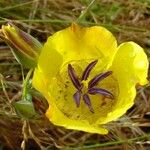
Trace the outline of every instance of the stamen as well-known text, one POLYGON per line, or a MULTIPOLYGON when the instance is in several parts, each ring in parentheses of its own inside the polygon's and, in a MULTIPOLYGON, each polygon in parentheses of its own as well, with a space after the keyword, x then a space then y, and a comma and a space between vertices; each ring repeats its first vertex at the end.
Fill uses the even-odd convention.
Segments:
POLYGON ((85 69, 82 76, 81 80, 86 80, 88 77, 90 73, 90 72, 96 64, 97 64, 98 60, 94 60, 96 61, 91 62, 85 69))
POLYGON ((81 106, 80 105, 81 96, 81 92, 79 91, 77 91, 73 96, 74 99, 77 107, 81 106))
POLYGON ((89 94, 84 94, 83 97, 83 99, 85 103, 88 107, 91 112, 94 113, 94 110, 91 104, 91 101, 89 96, 87 95, 89 94))
POLYGON ((70 63, 68 66, 68 73, 71 80, 74 86, 79 90, 81 90, 82 86, 79 81, 74 69, 70 63))
POLYGON ((100 94, 112 99, 114 98, 113 94, 110 92, 104 89, 100 88, 92 88, 88 90, 88 93, 93 95, 98 94, 100 94))
POLYGON ((81 106, 80 105, 81 97, 82 97, 84 102, 88 107, 91 112, 94 113, 94 110, 92 106, 90 98, 88 94, 94 95, 96 94, 100 94, 108 98, 113 99, 114 99, 114 97, 112 93, 104 89, 95 87, 99 82, 107 77, 111 74, 112 74, 112 71, 107 71, 107 72, 96 75, 95 77, 88 82, 87 79, 88 78, 91 71, 96 64, 97 64, 98 60, 94 60, 96 61, 91 62, 85 69, 82 75, 82 77, 80 81, 79 78, 78 78, 74 69, 70 63, 68 66, 68 74, 74 86, 76 87, 77 91, 74 93, 73 98, 77 107, 81 106), (83 84, 86 83, 88 84, 83 84))
POLYGON ((99 81, 100 81, 107 77, 111 74, 112 74, 112 71, 108 71, 104 73, 102 73, 96 76, 92 79, 90 80, 88 85, 89 89, 97 85, 99 81))

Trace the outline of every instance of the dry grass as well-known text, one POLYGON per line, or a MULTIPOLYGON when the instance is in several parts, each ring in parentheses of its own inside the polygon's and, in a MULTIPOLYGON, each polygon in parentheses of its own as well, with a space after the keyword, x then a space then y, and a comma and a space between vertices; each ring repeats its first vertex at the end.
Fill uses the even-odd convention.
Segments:
MULTIPOLYGON (((0 110, 0 150, 7 149, 17 150, 21 149, 21 142, 23 147, 25 144, 27 150, 40 149, 48 149, 52 150, 54 149, 77 150, 88 149, 99 150, 97 149, 106 150, 148 150, 150 146, 150 86, 149 84, 144 87, 137 89, 137 95, 134 106, 121 118, 117 122, 112 122, 107 125, 110 130, 109 134, 104 136, 96 134, 91 134, 77 131, 67 130, 53 125, 45 118, 44 113, 47 107, 41 100, 38 96, 33 96, 33 100, 35 107, 40 114, 40 118, 27 121, 25 121, 17 116, 11 104, 12 101, 16 101, 21 98, 22 82, 22 68, 16 61, 7 45, 2 41, 0 41, 0 110)), ((8 19, 14 20, 14 21, 19 27, 36 37, 42 42, 45 42, 48 36, 59 30, 68 26, 73 21, 79 20, 78 21, 85 26, 96 25, 101 25, 106 27, 114 33, 119 43, 131 40, 136 42, 144 48, 149 58, 150 58, 150 0, 101 0, 93 1, 94 3, 90 5, 90 0, 36 0, 32 1, 18 0, 0 0, 0 23, 1 25, 6 23, 8 19)), ((25 75, 28 69, 23 69, 25 75)))

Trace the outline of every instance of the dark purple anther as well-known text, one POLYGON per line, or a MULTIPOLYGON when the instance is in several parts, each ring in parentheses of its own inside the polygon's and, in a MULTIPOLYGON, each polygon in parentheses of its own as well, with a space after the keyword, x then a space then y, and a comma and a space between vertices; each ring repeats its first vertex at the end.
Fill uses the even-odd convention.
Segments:
POLYGON ((86 68, 83 73, 81 80, 86 80, 88 77, 90 73, 90 72, 96 64, 97 64, 98 60, 94 60, 96 61, 91 62, 86 68))
POLYGON ((89 89, 97 85, 99 81, 100 81, 107 77, 111 74, 112 74, 112 71, 108 71, 104 73, 102 73, 96 76, 92 79, 89 81, 88 86, 89 89))
POLYGON ((73 96, 74 99, 77 107, 79 107, 81 98, 81 92, 79 91, 77 91, 73 96))
POLYGON ((108 71, 104 73, 99 74, 89 81, 88 85, 88 89, 86 90, 89 92, 84 93, 82 89, 84 85, 82 84, 84 83, 80 82, 87 79, 88 78, 91 71, 94 67, 97 64, 98 60, 94 60, 96 61, 91 62, 85 69, 82 75, 81 81, 80 80, 79 79, 76 74, 74 69, 70 63, 68 66, 68 74, 73 84, 77 90, 77 91, 73 96, 73 98, 77 107, 81 106, 80 105, 81 98, 82 98, 84 102, 88 107, 91 112, 94 113, 94 109, 93 109, 89 95, 89 94, 93 95, 98 94, 104 95, 106 97, 113 99, 114 97, 112 93, 104 89, 95 87, 99 82, 107 77, 111 74, 112 74, 112 71, 108 71))
POLYGON ((71 80, 75 87, 80 91, 82 87, 82 86, 79 81, 74 69, 71 65, 70 63, 68 66, 68 73, 71 80))
POLYGON ((104 89, 100 88, 94 88, 94 87, 90 89, 89 88, 88 93, 93 95, 98 94, 100 94, 112 99, 114 98, 113 94, 110 92, 104 89))
POLYGON ((90 98, 88 94, 84 94, 83 97, 83 99, 85 103, 88 107, 91 112, 94 113, 94 110, 92 106, 90 98))

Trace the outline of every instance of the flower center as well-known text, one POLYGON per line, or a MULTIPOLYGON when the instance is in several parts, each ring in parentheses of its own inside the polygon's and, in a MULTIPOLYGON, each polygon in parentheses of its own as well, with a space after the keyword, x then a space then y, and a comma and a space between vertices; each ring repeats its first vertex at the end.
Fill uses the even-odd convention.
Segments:
POLYGON ((91 112, 94 113, 94 110, 91 103, 90 96, 88 95, 92 95, 99 94, 111 99, 115 98, 114 97, 113 94, 105 89, 96 87, 99 82, 107 77, 112 74, 112 71, 108 71, 103 73, 101 73, 97 75, 89 81, 88 80, 89 75, 91 71, 94 67, 97 64, 98 60, 95 60, 88 65, 83 72, 81 79, 80 81, 74 69, 70 63, 68 66, 68 74, 74 86, 77 90, 73 95, 73 100, 74 98, 77 107, 81 106, 80 105, 81 98, 82 98, 84 102, 88 107, 91 112))
MULTIPOLYGON (((102 120, 107 116, 109 112, 113 111, 113 110, 116 106, 117 100, 118 102, 119 89, 119 85, 117 80, 113 74, 108 76, 109 77, 104 78, 110 71, 103 72, 102 70, 103 68, 102 63, 96 64, 96 65, 90 73, 89 77, 85 80, 82 80, 82 75, 84 71, 89 64, 89 60, 81 60, 77 61, 73 61, 70 63, 73 67, 77 76, 77 78, 79 82, 82 86, 78 90, 73 83, 68 73, 68 68, 67 70, 68 64, 65 64, 57 75, 51 82, 48 87, 49 94, 50 94, 53 99, 54 97, 56 107, 68 118, 75 120, 88 120, 88 122, 92 124, 98 120, 96 119, 102 120), (99 75, 105 80, 99 80, 99 82, 92 88, 96 88, 107 89, 108 92, 113 93, 113 95, 114 99, 112 101, 110 96, 106 96, 102 94, 98 93, 94 94, 89 94, 89 82, 91 88, 93 84, 93 81, 96 82, 96 80, 92 80, 92 78, 98 79, 99 75), (91 104, 85 103, 86 96, 83 97, 84 94, 87 94, 90 100, 91 104), (76 97, 81 96, 80 99, 75 98, 74 96, 77 91, 76 97), (79 106, 77 106, 77 100, 79 100, 79 106), (91 108, 90 105, 94 109, 89 109, 91 108)), ((95 92, 94 90, 93 93, 95 92)))

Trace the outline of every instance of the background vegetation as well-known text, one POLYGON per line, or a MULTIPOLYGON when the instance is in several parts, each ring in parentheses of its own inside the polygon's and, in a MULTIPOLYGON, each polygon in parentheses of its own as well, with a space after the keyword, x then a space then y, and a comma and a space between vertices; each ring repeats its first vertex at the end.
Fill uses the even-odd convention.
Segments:
MULTIPOLYGON (((0 39, 0 150, 9 149, 18 150, 26 146, 27 150, 49 149, 80 150, 86 149, 99 150, 97 149, 106 150, 150 150, 150 83, 144 87, 137 88, 137 95, 134 106, 121 118, 118 121, 109 123, 108 126, 110 130, 109 134, 104 136, 96 134, 91 134, 77 131, 67 130, 53 125, 45 118, 44 113, 48 106, 40 100, 45 99, 34 94, 33 99, 34 107, 40 115, 40 117, 25 121, 17 115, 12 106, 12 102, 20 100, 22 92, 23 77, 27 72, 28 70, 23 68, 18 64, 7 45, 0 39)), ((100 25, 104 26, 112 32, 113 32, 119 43, 132 40, 136 42, 144 48, 149 59, 150 57, 150 0, 73 0, 0 0, 0 25, 6 24, 9 20, 13 20, 18 27, 36 37, 40 42, 44 43, 48 37, 57 31, 70 25, 74 21, 78 21, 85 26, 100 25)))

